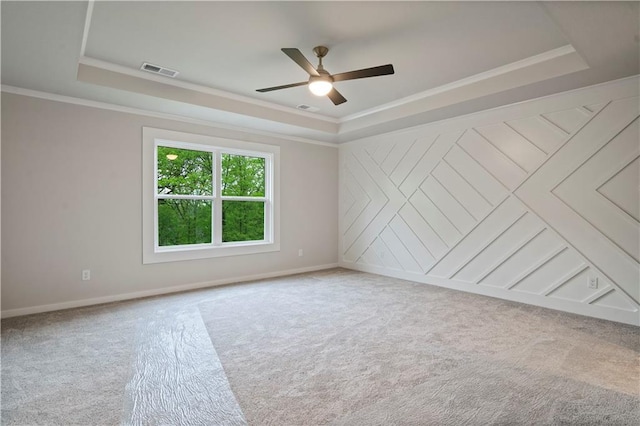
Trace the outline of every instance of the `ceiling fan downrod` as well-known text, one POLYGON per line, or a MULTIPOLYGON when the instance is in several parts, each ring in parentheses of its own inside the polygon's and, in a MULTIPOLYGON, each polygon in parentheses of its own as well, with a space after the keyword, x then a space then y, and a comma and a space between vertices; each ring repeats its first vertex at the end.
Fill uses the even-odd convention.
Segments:
POLYGON ((326 56, 329 50, 327 47, 323 46, 317 46, 313 48, 313 51, 319 60, 319 64, 317 68, 318 73, 319 72, 324 71, 322 59, 326 56))

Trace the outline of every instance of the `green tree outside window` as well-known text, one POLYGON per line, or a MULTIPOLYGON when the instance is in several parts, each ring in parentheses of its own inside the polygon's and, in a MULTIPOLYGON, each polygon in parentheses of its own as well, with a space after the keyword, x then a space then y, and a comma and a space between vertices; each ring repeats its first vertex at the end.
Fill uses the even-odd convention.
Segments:
MULTIPOLYGON (((214 184, 214 152, 157 146, 158 233, 159 246, 170 246, 196 244, 208 244, 212 243, 214 184), (183 196, 177 198, 171 196, 183 196)), ((265 158, 221 153, 220 158, 221 171, 219 191, 221 196, 222 222, 221 242, 262 241, 265 237, 265 158)))

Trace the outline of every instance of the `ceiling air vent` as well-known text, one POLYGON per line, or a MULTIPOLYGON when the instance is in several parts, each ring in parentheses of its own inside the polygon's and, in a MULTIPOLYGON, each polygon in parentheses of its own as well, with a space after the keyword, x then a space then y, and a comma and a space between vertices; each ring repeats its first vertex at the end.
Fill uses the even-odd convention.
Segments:
POLYGON ((180 72, 163 67, 145 62, 141 67, 141 70, 170 77, 172 78, 176 77, 180 72))
POLYGON ((315 112, 319 111, 319 108, 310 106, 305 104, 301 104, 297 106, 295 108, 306 111, 315 112))

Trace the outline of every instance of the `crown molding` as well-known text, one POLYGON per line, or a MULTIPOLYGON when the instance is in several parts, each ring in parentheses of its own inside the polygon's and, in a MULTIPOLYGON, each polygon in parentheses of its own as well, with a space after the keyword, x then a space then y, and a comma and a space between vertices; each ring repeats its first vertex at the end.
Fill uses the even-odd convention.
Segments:
POLYGON ((570 44, 555 49, 514 62, 480 73, 418 93, 369 109, 343 117, 340 121, 340 124, 373 114, 394 108, 429 97, 466 86, 495 77, 551 60, 570 54, 577 53, 574 47, 570 44))
POLYGON ((426 91, 383 106, 344 118, 340 126, 339 134, 345 134, 379 124, 401 119, 502 92, 590 68, 585 61, 571 45, 566 45, 555 49, 444 85, 426 91))
POLYGON ((143 109, 123 106, 104 102, 90 100, 35 90, 6 85, 0 85, 0 91, 6 93, 70 104, 143 116, 168 120, 220 129, 235 131, 253 135, 263 136, 277 139, 336 148, 339 146, 335 143, 325 142, 283 134, 264 131, 236 126, 178 115, 156 112, 143 109))
POLYGON ((588 86, 521 101, 462 115, 377 134, 340 142, 341 147, 359 143, 363 141, 372 140, 377 137, 390 135, 399 136, 431 128, 435 132, 446 132, 455 129, 473 127, 497 121, 506 121, 538 114, 540 110, 551 104, 559 110, 573 108, 578 102, 586 105, 607 102, 613 97, 622 98, 640 95, 640 74, 588 86))
POLYGON ((78 63, 83 65, 133 77, 193 91, 229 100, 248 104, 277 111, 328 123, 335 125, 339 124, 341 120, 334 118, 308 112, 241 95, 232 93, 202 85, 152 74, 139 70, 115 64, 110 62, 97 59, 86 56, 80 56, 78 63))
MULTIPOLYGON (((519 106, 515 110, 519 115, 526 114, 529 109, 536 109, 538 104, 555 100, 573 94, 581 96, 581 102, 594 103, 602 101, 607 97, 602 94, 614 90, 620 97, 637 95, 640 90, 640 75, 635 75, 586 87, 574 89, 567 91, 475 112, 463 115, 382 133, 379 135, 399 135, 422 128, 440 128, 455 124, 463 120, 470 120, 469 126, 476 120, 484 120, 492 116, 500 116, 505 109, 519 106)), ((178 115, 156 112, 138 108, 128 107, 102 102, 5 85, 0 85, 0 92, 83 106, 180 122, 268 137, 284 140, 336 148, 371 138, 372 136, 363 137, 337 143, 324 142, 311 139, 252 129, 178 115)))
POLYGON ((387 104, 337 119, 303 111, 201 85, 150 74, 139 70, 84 56, 80 58, 78 68, 78 80, 90 83, 177 101, 268 120, 337 136, 364 129, 368 127, 423 113, 555 77, 590 68, 571 44, 564 46, 418 93, 387 104))

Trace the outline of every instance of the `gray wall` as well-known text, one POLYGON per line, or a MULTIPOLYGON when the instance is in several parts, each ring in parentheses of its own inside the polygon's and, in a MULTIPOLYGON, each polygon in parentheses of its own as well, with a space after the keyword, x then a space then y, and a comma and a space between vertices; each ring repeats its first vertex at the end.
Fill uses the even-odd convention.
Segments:
POLYGON ((173 287, 304 269, 337 263, 338 148, 311 144, 155 118, 3 93, 2 101, 2 314, 37 312, 44 304, 65 307, 90 299, 101 300, 118 299, 128 294, 161 292, 173 287), (149 265, 142 265, 141 230, 141 139, 144 126, 278 145, 281 147, 281 252, 149 265), (91 269, 91 281, 81 281, 81 269, 91 269), (304 257, 298 257, 298 248, 304 249, 304 257))

